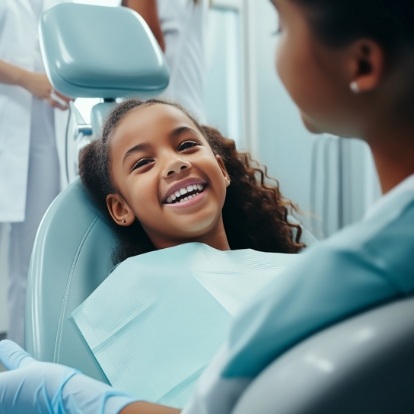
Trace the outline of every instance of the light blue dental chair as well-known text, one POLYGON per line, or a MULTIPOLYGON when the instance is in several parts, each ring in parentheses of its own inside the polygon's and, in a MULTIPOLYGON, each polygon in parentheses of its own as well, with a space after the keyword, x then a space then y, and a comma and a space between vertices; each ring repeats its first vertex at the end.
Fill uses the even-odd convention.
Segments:
MULTIPOLYGON (((414 414, 414 298, 407 298, 367 311, 319 332, 291 349, 271 364, 245 391, 232 414, 385 414, 414 414)), ((106 378, 72 320, 70 314, 105 278, 112 268, 110 256, 116 241, 114 224, 100 213, 77 178, 53 202, 40 225, 34 248, 29 276, 26 324, 26 348, 38 359, 66 364, 77 368, 88 375, 106 382, 106 378)), ((72 21, 88 23, 89 30, 94 34, 94 27, 101 19, 113 25, 116 20, 123 26, 125 14, 110 8, 104 10, 98 6, 67 5, 50 13, 64 11, 63 18, 70 10, 72 21)), ((49 74, 56 89, 73 96, 68 79, 75 78, 83 71, 79 68, 66 72, 71 75, 61 81, 58 64, 49 63, 49 74)), ((111 74, 106 72, 104 84, 98 82, 99 75, 89 74, 89 81, 83 85, 88 91, 88 82, 95 82, 96 87, 85 93, 98 97, 101 90, 111 90, 111 74)), ((44 22, 43 33, 51 30, 60 43, 65 37, 61 30, 71 30, 68 26, 47 25, 53 14, 48 14, 44 22)), ((120 93, 120 84, 127 85, 131 81, 126 76, 124 84, 117 76, 117 64, 110 69, 116 81, 113 87, 120 93)), ((110 50, 102 47, 101 68, 110 50)), ((138 48, 136 40, 129 38, 123 40, 134 45, 134 54, 138 48)), ((91 34, 84 32, 79 40, 84 43, 91 34)), ((112 27, 113 36, 123 36, 112 27)), ((74 85, 80 95, 83 86, 74 85)), ((104 36, 98 36, 93 42, 104 40, 104 36)), ((140 90, 138 81, 132 89, 140 90)))
MULTIPOLYGON (((79 368, 92 377, 106 381, 103 373, 73 322, 71 312, 88 297, 109 273, 112 267, 111 254, 116 243, 113 224, 101 215, 77 178, 56 198, 45 215, 39 229, 33 251, 28 280, 25 339, 26 349, 41 360, 58 362, 79 368)), ((54 88, 63 94, 72 97, 103 98, 103 102, 96 104, 92 109, 90 125, 86 125, 79 114, 75 114, 75 133, 67 139, 98 139, 102 122, 115 103, 116 98, 129 96, 150 97, 160 93, 168 86, 169 74, 162 52, 144 20, 129 8, 96 6, 70 3, 62 3, 51 8, 43 14, 39 27, 43 58, 48 76, 54 88)))

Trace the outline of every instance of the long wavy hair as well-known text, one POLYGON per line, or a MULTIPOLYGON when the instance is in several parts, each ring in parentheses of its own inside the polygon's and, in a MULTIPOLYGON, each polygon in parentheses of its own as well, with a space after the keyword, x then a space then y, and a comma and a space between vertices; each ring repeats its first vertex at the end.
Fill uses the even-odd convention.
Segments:
MULTIPOLYGON (((179 104, 157 99, 146 100, 130 99, 118 105, 109 116, 104 126, 101 139, 94 141, 82 149, 80 155, 79 172, 82 182, 93 197, 104 214, 110 217, 106 204, 107 195, 116 192, 110 173, 110 145, 111 137, 124 116, 137 107, 158 104, 172 105, 186 114, 206 138, 214 153, 221 156, 231 181, 231 185, 227 189, 223 212, 223 221, 229 244, 231 249, 243 249, 248 248, 268 252, 297 253, 305 246, 301 241, 301 226, 289 220, 291 213, 297 212, 296 206, 282 196, 277 180, 268 177, 266 168, 253 161, 249 153, 238 151, 233 140, 223 137, 217 129, 201 125, 185 110, 179 104)), ((137 219, 130 227, 119 226, 119 245, 113 255, 114 265, 131 256, 155 250, 155 248, 137 219)))

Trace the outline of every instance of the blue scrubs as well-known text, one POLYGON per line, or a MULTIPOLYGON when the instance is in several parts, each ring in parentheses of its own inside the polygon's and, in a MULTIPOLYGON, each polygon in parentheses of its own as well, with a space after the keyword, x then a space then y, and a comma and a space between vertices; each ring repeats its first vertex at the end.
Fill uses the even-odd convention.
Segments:
POLYGON ((316 245, 303 254, 301 260, 288 268, 269 286, 252 300, 236 320, 226 342, 204 373, 191 400, 184 409, 183 414, 230 413, 242 393, 252 380, 270 363, 286 350, 317 331, 359 312, 414 293, 414 176, 411 176, 381 199, 362 221, 345 229, 329 239, 316 245))

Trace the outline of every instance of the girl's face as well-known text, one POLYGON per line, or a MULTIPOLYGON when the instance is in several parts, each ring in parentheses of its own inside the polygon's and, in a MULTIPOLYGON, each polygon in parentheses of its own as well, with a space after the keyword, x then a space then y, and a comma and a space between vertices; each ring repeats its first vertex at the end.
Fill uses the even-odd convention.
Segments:
POLYGON ((156 248, 170 247, 188 241, 200 241, 220 249, 228 249, 222 218, 222 209, 225 200, 228 177, 221 158, 214 155, 207 141, 191 120, 178 108, 165 104, 153 104, 134 109, 120 122, 110 140, 111 173, 114 184, 119 194, 108 196, 107 201, 108 207, 114 220, 121 224, 132 224, 137 217, 156 248))
POLYGON ((276 67, 281 80, 299 109, 304 123, 308 130, 315 133, 328 132, 338 135, 346 136, 349 132, 341 127, 349 124, 344 107, 350 99, 349 82, 347 78, 346 65, 344 61, 346 55, 342 49, 329 48, 321 43, 313 34, 307 19, 307 11, 302 7, 291 0, 272 0, 279 16, 279 27, 280 37, 278 46, 276 67))

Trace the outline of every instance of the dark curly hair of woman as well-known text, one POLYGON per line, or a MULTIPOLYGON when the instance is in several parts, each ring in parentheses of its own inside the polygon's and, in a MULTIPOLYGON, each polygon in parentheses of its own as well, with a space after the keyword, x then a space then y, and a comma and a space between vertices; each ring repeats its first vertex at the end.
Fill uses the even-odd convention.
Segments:
MULTIPOLYGON (((268 252, 297 253, 305 246, 300 240, 302 232, 300 225, 290 222, 289 215, 297 210, 294 204, 282 196, 277 181, 268 177, 266 168, 253 161, 249 153, 237 151, 234 141, 223 136, 216 129, 201 125, 184 109, 176 103, 155 99, 146 100, 130 99, 118 105, 110 114, 104 126, 101 139, 94 141, 82 149, 80 154, 79 171, 82 182, 98 204, 103 213, 109 217, 106 202, 107 195, 115 192, 110 173, 110 139, 122 119, 132 110, 138 107, 156 104, 172 105, 185 113, 194 123, 208 141, 214 153, 221 156, 231 181, 231 185, 227 189, 226 197, 223 209, 223 220, 230 248, 235 249, 251 249, 268 252)), ((119 245, 113 255, 114 265, 129 257, 156 250, 137 219, 132 226, 119 226, 119 245)))

